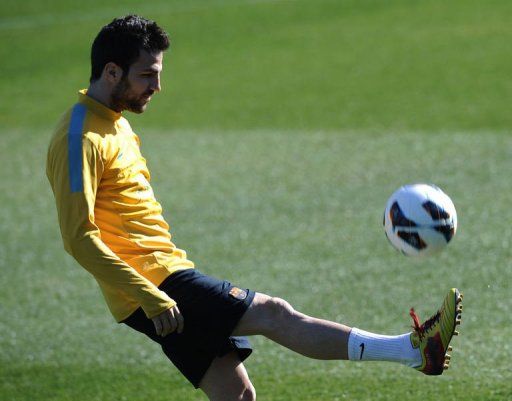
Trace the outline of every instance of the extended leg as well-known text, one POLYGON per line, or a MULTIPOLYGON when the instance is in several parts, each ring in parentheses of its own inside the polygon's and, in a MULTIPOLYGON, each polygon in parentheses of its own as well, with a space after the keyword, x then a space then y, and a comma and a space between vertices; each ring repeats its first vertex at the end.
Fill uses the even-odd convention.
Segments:
POLYGON ((422 324, 411 309, 411 314, 415 322, 415 328, 413 332, 395 336, 380 335, 349 327, 341 324, 308 316, 295 310, 289 303, 279 298, 257 293, 253 302, 234 330, 234 335, 253 335, 260 334, 300 354, 317 359, 347 359, 359 361, 389 361, 398 362, 415 368, 426 374, 442 374, 443 368, 447 368, 450 357, 446 354, 451 337, 457 334, 455 328, 460 322, 462 296, 457 289, 451 289, 447 295, 442 306, 437 313, 422 324))

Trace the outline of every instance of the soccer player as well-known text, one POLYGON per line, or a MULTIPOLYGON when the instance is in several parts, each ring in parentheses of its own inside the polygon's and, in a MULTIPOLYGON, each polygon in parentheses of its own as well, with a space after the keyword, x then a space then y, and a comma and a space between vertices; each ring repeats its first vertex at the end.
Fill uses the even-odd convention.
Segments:
POLYGON ((156 23, 134 15, 114 20, 103 27, 93 42, 91 54, 92 70, 88 89, 80 91, 78 101, 61 119, 51 140, 47 160, 47 175, 54 192, 64 247, 97 281, 115 319, 144 334, 161 345, 164 353, 194 386, 203 390, 210 400, 255 400, 256 394, 243 363, 252 351, 246 336, 262 335, 296 352, 311 358, 359 361, 394 361, 416 369, 428 375, 441 375, 450 363, 449 345, 462 311, 462 296, 457 289, 450 289, 437 313, 421 325, 413 309, 414 331, 396 336, 379 335, 337 323, 308 316, 296 310, 285 300, 248 289, 199 273, 183 251, 174 246, 160 205, 155 199, 150 183, 150 175, 139 147, 139 139, 123 116, 122 111, 144 113, 153 95, 161 90, 160 76, 163 64, 163 53, 169 46, 169 37, 156 23))

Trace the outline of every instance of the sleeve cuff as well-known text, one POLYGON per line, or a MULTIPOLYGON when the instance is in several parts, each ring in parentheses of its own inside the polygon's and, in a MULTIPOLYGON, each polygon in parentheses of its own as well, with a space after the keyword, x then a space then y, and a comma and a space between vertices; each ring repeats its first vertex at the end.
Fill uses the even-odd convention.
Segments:
POLYGON ((158 302, 152 305, 144 306, 142 308, 148 319, 151 319, 169 309, 177 305, 175 301, 169 297, 165 293, 161 292, 161 294, 165 295, 164 299, 162 299, 158 302))

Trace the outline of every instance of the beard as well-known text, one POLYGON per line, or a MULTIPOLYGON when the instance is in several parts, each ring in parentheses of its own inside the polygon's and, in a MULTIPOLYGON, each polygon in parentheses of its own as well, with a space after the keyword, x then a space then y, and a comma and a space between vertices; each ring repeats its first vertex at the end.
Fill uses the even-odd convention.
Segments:
POLYGON ((111 108, 115 111, 119 112, 126 110, 139 114, 144 112, 148 102, 147 98, 152 95, 155 91, 149 90, 140 95, 134 94, 130 84, 126 78, 122 78, 120 82, 113 88, 111 96, 111 108))

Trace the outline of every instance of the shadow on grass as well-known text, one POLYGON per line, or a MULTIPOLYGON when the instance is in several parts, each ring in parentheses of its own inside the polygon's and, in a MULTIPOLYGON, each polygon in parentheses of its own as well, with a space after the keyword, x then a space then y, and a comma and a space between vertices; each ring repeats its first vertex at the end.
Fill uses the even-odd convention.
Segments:
POLYGON ((0 388, 0 399, 7 401, 39 400, 44 401, 97 401, 150 400, 154 401, 165 400, 199 400, 204 399, 199 391, 194 391, 192 386, 175 370, 171 367, 162 369, 149 369, 145 366, 100 367, 75 365, 67 366, 28 365, 15 367, 2 366, 0 373, 2 380, 0 388))
MULTIPOLYGON (((319 370, 315 372, 307 369, 301 373, 286 374, 286 370, 258 369, 253 379, 260 400, 280 401, 391 400, 441 400, 470 399, 474 401, 505 400, 512 396, 512 388, 509 382, 489 383, 484 376, 481 381, 468 377, 461 379, 449 374, 439 377, 425 377, 400 367, 393 367, 386 365, 389 369, 382 369, 383 364, 349 364, 346 369, 319 370)), ((201 391, 195 391, 192 387, 174 368, 150 369, 146 366, 127 365, 123 366, 101 367, 73 365, 64 366, 34 365, 19 366, 11 368, 4 365, 0 370, 2 380, 0 388, 0 400, 13 401, 37 400, 44 401, 114 401, 149 400, 153 401, 176 400, 207 400, 201 391)))

